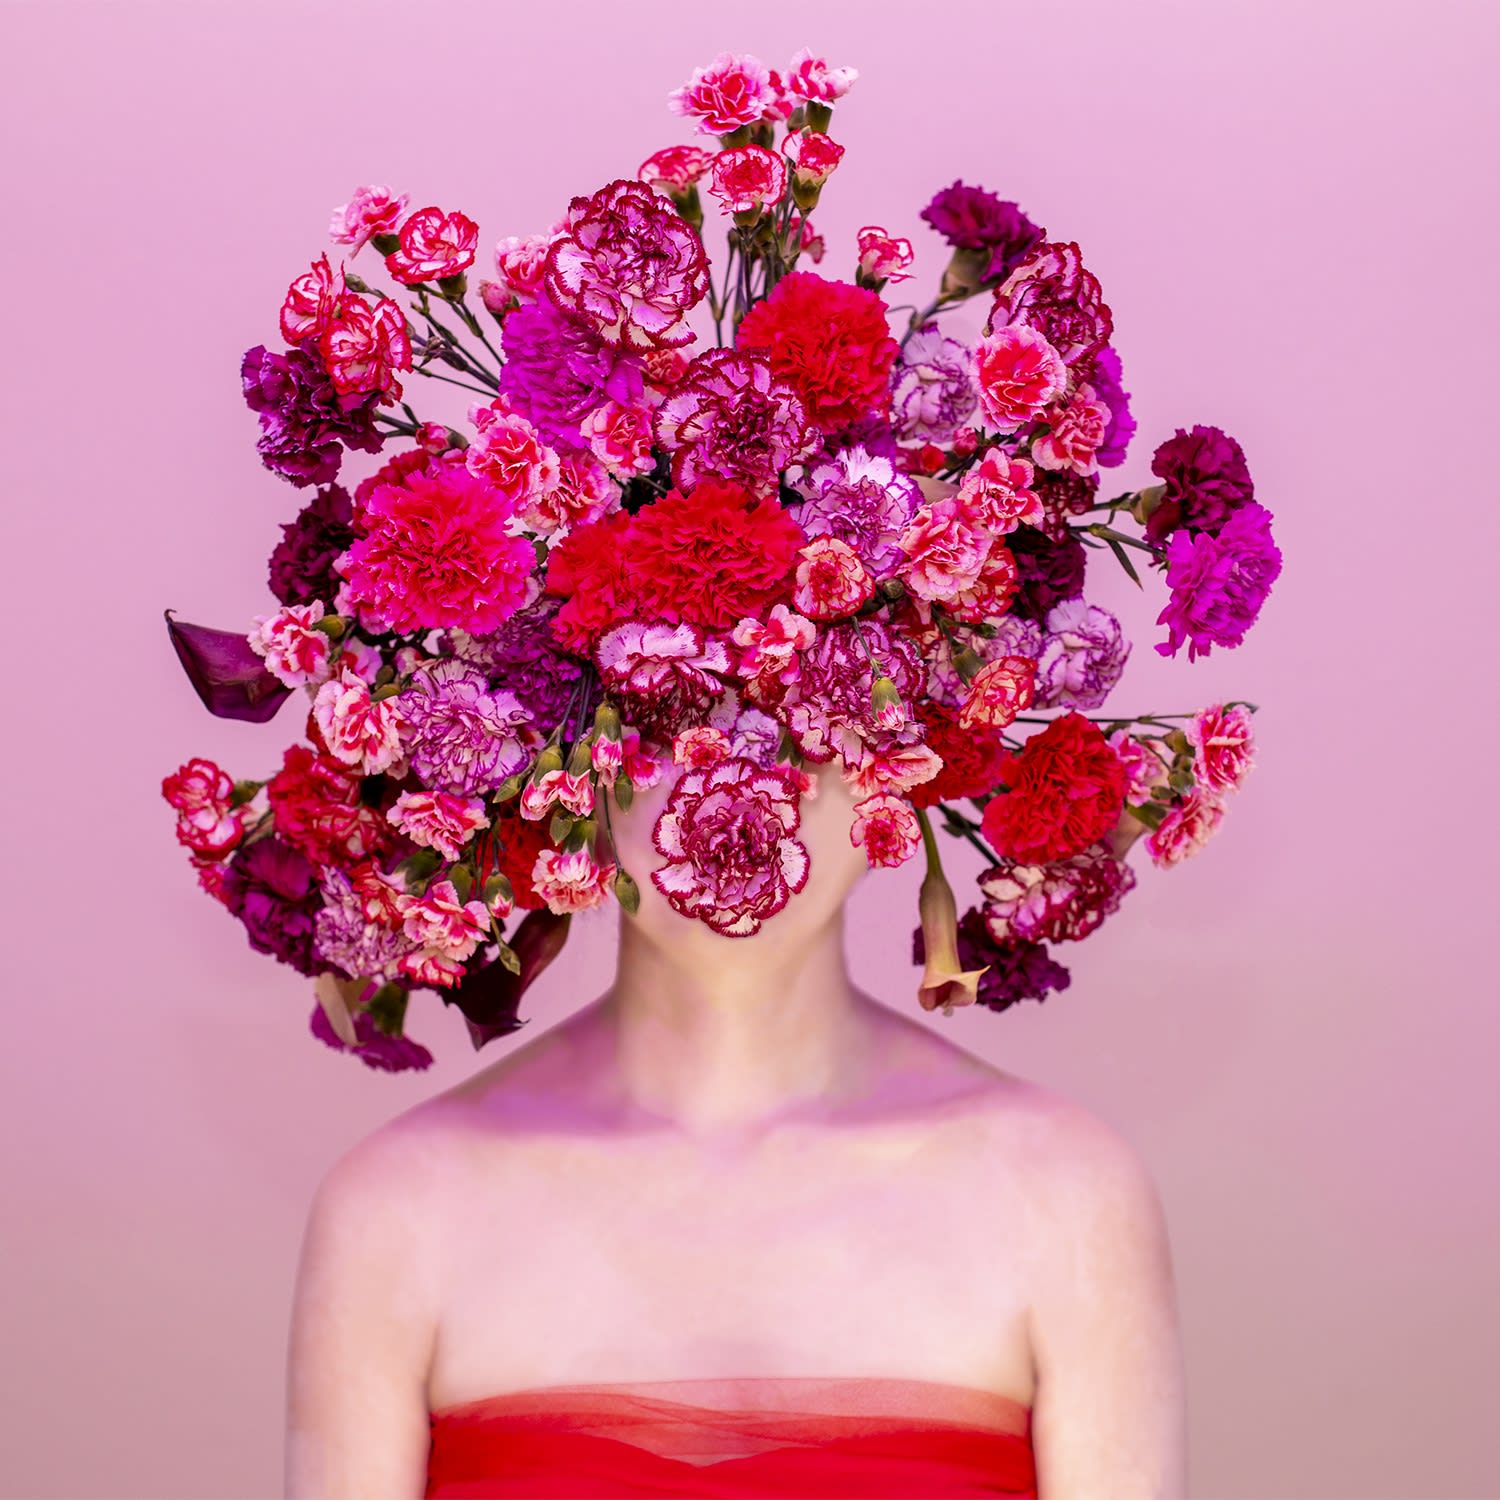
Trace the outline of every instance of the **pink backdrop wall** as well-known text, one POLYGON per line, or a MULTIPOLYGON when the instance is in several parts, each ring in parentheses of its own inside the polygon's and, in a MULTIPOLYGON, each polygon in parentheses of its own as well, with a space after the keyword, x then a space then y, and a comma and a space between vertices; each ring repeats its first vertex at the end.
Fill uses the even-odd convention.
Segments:
MULTIPOLYGON (((298 495, 260 467, 236 381, 240 351, 273 336, 281 291, 324 247, 329 211, 361 181, 383 181, 479 219, 483 241, 543 229, 564 203, 686 134, 662 96, 724 45, 779 63, 806 42, 864 73, 838 120, 849 153, 818 216, 836 275, 868 219, 915 236, 926 288, 945 258, 916 211, 956 175, 1011 196, 1059 238, 1076 238, 1103 283, 1141 430, 1123 481, 1146 483, 1151 449, 1177 425, 1214 421, 1241 438, 1288 561, 1262 621, 1240 650, 1166 663, 1149 650, 1159 603, 1096 563, 1092 596, 1124 616, 1137 650, 1115 702, 1166 712, 1232 695, 1260 702, 1261 765, 1203 857, 1168 875, 1146 868, 1121 915, 1075 953, 1073 988, 1043 1005, 930 1019, 968 1047, 1084 1102, 1134 1140, 1157 1172, 1173 1229, 1189 1371, 1193 1494, 1202 1497, 1474 1497, 1500 1494, 1492 1430, 1498 1394, 1496 996, 1481 943, 1494 892, 1493 484, 1488 475, 1495 345, 1495 5, 1338 3, 808 5, 629 5, 258 4, 8 5, 0 18, 14 66, 6 91, 6 566, 7 1036, 0 1063, 5 1149, 1 1486, 18 1495, 241 1496, 279 1493, 285 1324, 302 1220, 319 1174, 356 1137, 477 1066, 456 1014, 421 995, 411 1029, 441 1056, 429 1075, 377 1076, 307 1036, 307 984, 259 955, 196 888, 157 792, 161 776, 194 753, 264 777, 295 730, 210 719, 170 658, 161 611, 236 629, 268 605, 263 560, 298 495)), ((855 977, 905 1005, 917 864, 861 888, 855 977)), ((613 916, 596 916, 528 1001, 538 1031, 608 984, 613 916)), ((954 844, 949 871, 967 884, 978 858, 954 844)))

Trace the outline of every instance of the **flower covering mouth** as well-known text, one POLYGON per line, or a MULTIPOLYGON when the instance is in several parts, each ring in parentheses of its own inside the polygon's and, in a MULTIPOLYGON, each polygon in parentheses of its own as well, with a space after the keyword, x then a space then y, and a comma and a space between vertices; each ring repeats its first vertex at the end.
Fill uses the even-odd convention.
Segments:
POLYGON ((920 210, 931 234, 916 243, 885 230, 899 204, 862 213, 845 244, 816 231, 810 214, 846 181, 853 150, 830 132, 860 73, 804 48, 782 69, 725 51, 668 96, 694 141, 656 144, 637 173, 569 198, 556 221, 482 243, 476 220, 385 184, 361 184, 329 216, 331 244, 290 281, 276 319, 285 349, 252 346, 237 367, 262 466, 308 497, 271 553, 266 577, 278 605, 237 631, 166 621, 172 646, 199 699, 215 715, 263 723, 301 692, 303 737, 265 780, 239 779, 195 755, 161 783, 199 884, 241 922, 248 941, 317 984, 312 1033, 384 1072, 431 1065, 431 1054, 405 1034, 409 995, 425 988, 462 1011, 475 1048, 519 1028, 518 1000, 562 948, 573 916, 614 900, 633 917, 646 877, 677 913, 728 937, 752 936, 806 887, 811 865, 800 813, 825 767, 851 790, 850 844, 876 869, 925 858, 912 946, 922 1010, 1003 1009, 1068 987, 1048 946, 1092 935, 1136 883, 1124 859, 1139 839, 1156 869, 1176 869, 1215 836, 1255 761, 1251 703, 1222 700, 1198 712, 1138 715, 1107 710, 1132 651, 1118 618, 1085 597, 1090 561, 1109 553, 1136 584, 1165 583, 1163 657, 1240 647, 1283 567, 1240 444, 1211 422, 1178 429, 1151 456, 1152 485, 1106 495, 1136 431, 1110 307, 1080 248, 986 188, 954 180, 920 210), (621 865, 609 818, 679 767, 651 833, 656 867, 635 874, 621 865), (469 392, 466 426, 450 426, 414 410, 413 375, 469 392), (939 852, 937 828, 981 856, 976 898, 962 913, 939 852), (373 473, 338 483, 347 454, 381 454, 373 473), (904 321, 884 292, 927 280, 904 321))

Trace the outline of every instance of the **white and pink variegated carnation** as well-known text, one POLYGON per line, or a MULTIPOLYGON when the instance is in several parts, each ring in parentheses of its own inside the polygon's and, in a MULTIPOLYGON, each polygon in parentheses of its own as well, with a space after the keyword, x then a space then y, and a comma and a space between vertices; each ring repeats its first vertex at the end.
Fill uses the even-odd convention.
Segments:
POLYGON ((304 604, 285 605, 274 613, 254 616, 252 631, 246 635, 247 645, 264 661, 267 671, 287 687, 323 684, 332 674, 332 641, 326 633, 314 627, 324 617, 325 607, 320 599, 304 604))
POLYGON ((876 583, 860 556, 844 541, 832 535, 817 535, 801 548, 795 574, 794 603, 803 614, 814 620, 826 620, 852 614, 874 595, 876 583))
POLYGON ((401 736, 401 712, 398 696, 374 700, 369 682, 350 666, 341 664, 339 674, 321 685, 313 701, 312 713, 330 753, 365 776, 391 772, 398 779, 405 774, 401 736))
POLYGON ((566 527, 597 521, 620 508, 621 492, 606 468, 591 455, 579 452, 559 453, 557 482, 550 490, 518 507, 517 514, 525 526, 538 535, 551 535, 566 527))
POLYGON ((776 107, 780 91, 767 67, 756 57, 725 52, 718 55, 709 67, 696 69, 687 83, 668 93, 668 106, 674 114, 697 121, 699 133, 722 136, 754 123, 776 107))
POLYGON ((816 629, 811 620, 779 602, 772 607, 765 621, 752 616, 741 617, 729 634, 729 643, 739 648, 734 664, 734 671, 746 698, 755 704, 776 705, 796 685, 800 674, 800 653, 808 649, 816 638, 816 629))
POLYGON ((997 535, 1009 534, 1022 524, 1040 527, 1046 518, 1040 496, 1029 487, 1035 472, 1034 466, 1025 459, 1014 457, 999 447, 991 447, 965 475, 955 498, 959 510, 975 525, 997 535))
POLYGON ((1167 779, 1167 769, 1160 757, 1146 744, 1137 739, 1124 729, 1119 729, 1108 735, 1108 742, 1126 770, 1125 803, 1140 806, 1149 800, 1154 788, 1165 783, 1167 779))
POLYGON ((989 550, 990 538, 968 520, 952 496, 922 502, 898 542, 907 559, 897 574, 912 593, 929 601, 943 600, 977 584, 989 550))
POLYGON ((1194 785, 1167 813, 1158 827, 1146 838, 1146 845, 1153 864, 1160 868, 1169 868, 1199 853, 1219 827, 1224 815, 1224 804, 1200 786, 1194 785))
POLYGON ((529 782, 523 787, 518 805, 520 816, 531 821, 537 821, 550 816, 556 803, 577 817, 590 816, 595 808, 595 794, 592 780, 586 770, 575 774, 564 766, 546 772, 534 782, 529 782))
MULTIPOLYGON (((542 287, 547 257, 554 236, 550 235, 510 236, 499 240, 494 248, 495 280, 482 282, 481 289, 492 287, 496 289, 493 295, 501 299, 501 311, 511 300, 524 301, 535 299, 542 287)), ((486 306, 491 305, 487 297, 486 306)))
POLYGON ((799 792, 782 770, 765 768, 748 759, 733 756, 707 768, 687 769, 679 778, 653 828, 653 844, 666 860, 650 872, 651 881, 680 915, 697 918, 727 937, 752 935, 805 885, 810 865, 807 849, 795 835, 800 825, 799 792))
POLYGON ((1007 614, 1020 585, 1020 575, 1014 556, 1001 539, 991 537, 978 575, 972 584, 958 589, 945 601, 945 607, 952 616, 965 623, 977 625, 997 621, 1007 614))
POLYGON ((176 835, 179 842, 201 860, 219 860, 239 844, 245 832, 245 808, 231 806, 234 784, 230 775, 210 759, 195 756, 162 781, 163 796, 177 813, 176 835))
POLYGON ((789 255, 796 257, 804 255, 814 264, 822 263, 826 248, 825 239, 814 226, 810 218, 799 214, 790 224, 787 233, 787 247, 789 255))
POLYGON ((580 421, 580 431, 598 462, 611 474, 621 479, 650 472, 654 466, 652 420, 649 410, 629 406, 607 399, 580 421))
POLYGON ((930 744, 924 740, 877 751, 866 744, 857 763, 844 771, 846 781, 857 799, 885 793, 901 796, 938 775, 945 764, 930 744))
POLYGON ((726 691, 723 679, 733 668, 724 642, 695 624, 628 621, 603 633, 594 653, 604 691, 621 699, 621 714, 643 733, 665 742, 680 729, 703 718, 706 711, 726 691))
POLYGON ((675 765, 702 767, 712 766, 731 755, 730 740, 724 730, 710 724, 701 724, 678 732, 672 739, 672 760, 675 765))
POLYGON ((690 145, 671 145, 654 153, 642 163, 636 175, 641 180, 656 189, 674 195, 684 193, 698 182, 714 163, 715 153, 690 145))
POLYGON ((586 847, 570 852, 552 848, 540 850, 531 876, 532 884, 550 911, 561 915, 598 907, 610 896, 617 866, 612 862, 597 863, 586 847))
POLYGON ((384 664, 384 655, 378 648, 346 631, 339 644, 340 648, 335 664, 341 669, 351 670, 373 686, 378 675, 384 664))
POLYGON ((831 68, 824 57, 804 47, 794 55, 789 65, 784 87, 792 97, 810 102, 831 103, 845 96, 859 76, 858 70, 852 67, 831 68))
POLYGON ((1099 842, 1066 859, 1048 864, 1028 864, 1009 859, 983 872, 977 881, 984 896, 981 912, 986 928, 997 943, 1074 941, 1083 939, 1119 908, 1120 900, 1137 884, 1134 871, 1099 842))
POLYGON ((1042 333, 1026 324, 1006 326, 979 341, 974 350, 974 369, 980 409, 988 425, 1000 432, 1013 432, 1039 417, 1046 408, 1064 396, 1069 378, 1066 363, 1042 333))
POLYGON ((826 133, 805 129, 788 135, 783 144, 783 154, 793 164, 795 180, 804 187, 821 186, 835 170, 845 153, 845 148, 826 133))
POLYGON ((1098 473, 1096 454, 1104 439, 1111 416, 1109 407, 1097 397, 1092 386, 1085 381, 1062 403, 1042 413, 1047 429, 1031 440, 1030 451, 1038 466, 1049 471, 1066 471, 1081 475, 1098 473))
POLYGON ((343 264, 332 267, 325 252, 304 272, 289 284, 279 315, 280 329, 283 337, 289 344, 320 337, 339 322, 347 306, 356 300, 346 296, 346 284, 343 264))
POLYGON ((487 941, 491 926, 490 913, 481 900, 461 901, 451 879, 434 880, 423 895, 413 898, 405 911, 403 926, 406 936, 432 953, 459 963, 471 957, 481 943, 487 941))
POLYGON ((883 226, 867 225, 857 230, 858 274, 859 280, 877 284, 898 283, 911 278, 909 269, 915 261, 910 239, 891 236, 883 226))
POLYGON ((1250 713, 1244 706, 1217 704, 1203 710, 1185 727, 1185 734, 1195 753, 1194 773, 1198 783, 1211 794, 1217 795, 1238 790, 1254 765, 1254 739, 1250 713))
POLYGON ((714 159, 710 173, 709 192, 727 212, 733 214, 750 213, 780 199, 785 191, 787 182, 787 166, 783 157, 768 149, 754 144, 721 151, 714 159))
POLYGON ((869 867, 894 867, 905 863, 922 845, 920 825, 912 807, 904 798, 887 793, 878 793, 856 801, 850 835, 852 845, 863 848, 869 867))
POLYGON ((998 730, 1008 727, 1018 715, 1032 704, 1035 684, 1036 662, 1028 657, 1002 656, 985 664, 968 684, 968 693, 957 714, 960 728, 998 730))
POLYGON ((710 281, 703 242, 669 202, 641 181, 617 179, 591 195, 575 197, 568 207, 568 229, 550 246, 544 284, 550 300, 565 313, 587 325, 606 344, 633 350, 682 346, 695 337, 685 317, 706 295, 710 281))
POLYGON ((375 234, 395 234, 408 199, 408 194, 396 195, 389 186, 372 184, 358 187, 349 201, 333 210, 328 234, 332 241, 349 247, 348 255, 352 258, 375 234))
POLYGON ((490 820, 485 811, 483 799, 477 796, 458 796, 442 791, 408 791, 402 793, 386 814, 388 821, 416 843, 437 850, 450 861, 461 858, 465 847, 476 831, 489 826, 490 820))
POLYGON ((512 509, 535 503, 555 488, 559 479, 559 455, 543 441, 537 429, 501 396, 487 404, 474 403, 467 413, 477 436, 464 453, 468 472, 495 485, 512 509))

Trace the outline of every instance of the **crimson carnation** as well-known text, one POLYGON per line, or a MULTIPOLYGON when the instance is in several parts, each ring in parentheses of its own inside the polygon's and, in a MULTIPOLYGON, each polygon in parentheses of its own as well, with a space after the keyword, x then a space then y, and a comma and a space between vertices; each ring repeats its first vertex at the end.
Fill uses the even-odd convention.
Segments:
POLYGON ((1116 828, 1124 807, 1126 768, 1097 725, 1074 711, 1053 720, 1044 730, 1030 738, 1018 754, 1007 755, 1001 766, 1001 778, 1009 789, 986 804, 981 822, 984 839, 999 853, 1024 863, 1043 864, 1072 858, 1116 828))
POLYGON ((505 530, 514 510, 494 485, 455 465, 441 463, 428 472, 412 471, 401 484, 380 485, 369 497, 361 519, 368 533, 352 545, 341 567, 350 584, 349 602, 370 607, 392 630, 403 633, 458 626, 476 634, 493 630, 526 601, 527 583, 537 561, 532 543, 505 530))
POLYGON ((544 908, 546 903, 535 887, 531 879, 539 853, 554 846, 550 836, 548 820, 521 817, 519 799, 511 799, 492 807, 492 822, 490 828, 479 833, 475 857, 479 866, 478 889, 495 873, 504 874, 510 882, 516 907, 534 910, 544 908))
POLYGON ((917 711, 926 729, 926 742, 943 760, 944 766, 935 778, 911 788, 908 798, 914 807, 928 808, 941 801, 976 797, 989 793, 1000 779, 1000 767, 1008 752, 999 734, 964 730, 959 727, 956 714, 935 699, 926 698, 918 700, 917 711))
POLYGON ((576 524, 549 551, 544 593, 563 597, 565 601, 549 625, 555 639, 569 651, 588 656, 599 636, 637 611, 637 597, 629 576, 627 542, 633 516, 621 509, 593 522, 576 524))
POLYGON ((736 344, 742 349, 759 348, 767 350, 773 372, 791 385, 807 408, 808 419, 826 435, 889 409, 889 376, 900 347, 887 328, 885 303, 874 292, 800 270, 782 277, 768 297, 753 306, 740 324, 736 344))
POLYGON ((395 843, 395 830, 378 810, 367 805, 361 798, 362 779, 342 762, 322 750, 294 744, 285 750, 283 768, 267 783, 266 791, 279 839, 315 864, 347 867, 362 858, 379 852, 395 843))
POLYGON ((629 564, 635 594, 651 618, 675 623, 686 622, 710 628, 730 628, 745 615, 758 615, 780 601, 790 604, 799 550, 808 539, 789 513, 775 500, 759 500, 737 485, 703 481, 687 495, 675 490, 636 513, 628 534, 629 564))

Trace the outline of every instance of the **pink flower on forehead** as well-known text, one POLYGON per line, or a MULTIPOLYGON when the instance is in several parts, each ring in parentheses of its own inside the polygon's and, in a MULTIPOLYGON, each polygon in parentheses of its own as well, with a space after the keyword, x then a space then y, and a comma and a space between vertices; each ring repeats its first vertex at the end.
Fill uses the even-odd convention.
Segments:
POLYGON ((830 619, 852 614, 873 595, 876 583, 857 552, 846 542, 835 536, 823 534, 813 537, 800 551, 801 561, 797 564, 794 598, 797 608, 812 619, 830 619))
POLYGON ((669 109, 680 116, 697 119, 699 133, 725 135, 753 123, 777 103, 777 90, 765 65, 751 55, 738 56, 725 51, 707 68, 696 69, 688 83, 668 94, 669 109))
POLYGON ((325 253, 305 272, 290 284, 280 311, 280 327, 282 335, 290 344, 319 335, 341 317, 341 306, 346 296, 344 270, 342 264, 336 269, 331 266, 325 253))
POLYGON ((1012 431, 1035 419, 1045 408, 1064 394, 1068 378, 1067 369, 1060 355, 1040 332, 1026 325, 1006 326, 980 341, 974 352, 980 409, 988 423, 1000 432, 1012 431))
POLYGON ((908 268, 915 262, 910 240, 891 236, 882 226, 869 225, 858 229, 857 238, 859 275, 863 280, 876 283, 897 283, 911 278, 908 268))
POLYGON ((778 770, 766 769, 743 757, 730 757, 706 769, 688 769, 677 782, 653 830, 654 845, 667 861, 651 871, 651 881, 678 913, 704 921, 710 928, 726 936, 750 936, 805 886, 810 863, 806 848, 795 836, 801 822, 798 795, 789 779, 778 770))
POLYGON ((855 847, 863 847, 870 867, 892 867, 901 865, 911 858, 922 842, 919 822, 910 804, 901 797, 887 793, 878 793, 856 802, 850 836, 855 847))
POLYGON ((408 791, 401 794, 386 815, 391 824, 418 844, 436 849, 450 861, 462 858, 464 847, 475 832, 489 826, 490 820, 484 809, 483 799, 477 796, 460 796, 444 792, 408 791))
POLYGON ((401 226, 398 248, 386 256, 386 266, 395 279, 406 286, 457 275, 474 263, 479 225, 460 212, 445 213, 434 205, 414 212, 401 226))
POLYGON ((682 192, 696 184, 714 162, 715 154, 701 148, 689 145, 672 145, 658 151, 644 161, 638 171, 637 177, 654 188, 671 192, 682 192))
POLYGON ((538 855, 531 879, 538 894, 553 913, 564 914, 601 906, 607 898, 616 872, 615 863, 598 864, 585 847, 569 853, 556 849, 543 849, 538 855))
POLYGON ((509 505, 516 508, 544 497, 559 481, 559 461, 556 452, 544 443, 531 422, 511 409, 502 396, 487 405, 474 404, 467 413, 476 430, 476 439, 464 452, 468 472, 493 484, 509 505))
POLYGON ((409 196, 405 194, 397 195, 386 185, 368 185, 357 188, 349 201, 333 211, 329 233, 334 242, 350 246, 349 256, 355 255, 374 235, 394 232, 409 196))
POLYGON ((338 320, 325 327, 318 337, 319 358, 340 395, 378 391, 391 401, 400 400, 404 389, 395 372, 412 368, 411 348, 403 312, 393 300, 381 297, 373 308, 362 298, 351 294, 342 298, 338 320))
POLYGON ((724 643, 693 624, 643 624, 634 620, 613 628, 601 636, 594 653, 603 687, 623 699, 622 715, 644 733, 663 740, 702 716, 726 690, 722 678, 732 670, 724 643))
POLYGON ((781 156, 761 146, 749 145, 720 152, 713 160, 709 192, 729 213, 747 213, 779 200, 785 191, 787 179, 787 164, 781 156))
POLYGON ((343 763, 357 768, 362 776, 388 772, 402 757, 399 710, 396 697, 373 700, 368 682, 357 672, 342 664, 339 675, 322 684, 314 700, 312 713, 330 752, 343 763))
POLYGON ((845 152, 845 148, 825 133, 804 129, 787 137, 783 145, 784 154, 794 164, 796 181, 803 186, 822 185, 836 168, 845 152))
POLYGON ((695 337, 684 319, 709 289, 707 263, 702 241, 671 205, 643 182, 617 179, 591 195, 570 200, 567 228, 549 248, 545 284, 550 299, 562 312, 586 325, 607 344, 637 350, 684 345, 695 337))
POLYGON ((1219 703, 1201 711, 1185 729, 1186 737, 1195 750, 1195 777, 1208 793, 1217 794, 1236 790, 1242 785, 1254 763, 1254 736, 1249 711, 1240 705, 1227 706, 1219 703))
POLYGON ((1042 415, 1049 429, 1031 442, 1031 454, 1039 466, 1050 471, 1067 470, 1080 476, 1099 472, 1096 453, 1103 441, 1110 417, 1109 408, 1097 398, 1092 386, 1084 381, 1062 406, 1052 408, 1042 415))
POLYGON ((1000 448, 992 447, 986 451, 981 461, 966 473, 955 499, 958 509, 976 526, 998 535, 1009 534, 1021 524, 1039 527, 1045 518, 1043 505, 1037 493, 1028 487, 1034 473, 1033 465, 1025 459, 1013 457, 1000 448))
POLYGON ((1033 700, 1036 664, 1031 658, 1006 655, 986 663, 969 683, 967 696, 958 712, 958 725, 964 729, 984 728, 996 730, 1008 727, 1020 712, 1031 705, 1033 700))
POLYGON ((249 648, 264 660, 268 671, 287 687, 295 687, 310 683, 322 683, 332 674, 330 636, 314 627, 324 616, 325 608, 321 599, 307 604, 285 606, 273 614, 254 616, 254 628, 246 637, 249 648))
POLYGON ((798 51, 791 60, 785 83, 786 92, 794 97, 811 102, 830 103, 846 95, 860 74, 852 67, 830 68, 824 58, 805 48, 798 51))

